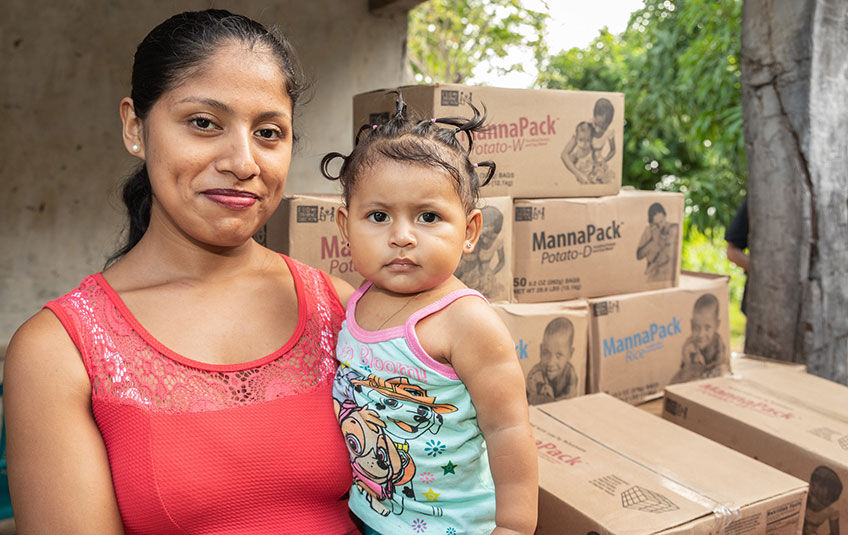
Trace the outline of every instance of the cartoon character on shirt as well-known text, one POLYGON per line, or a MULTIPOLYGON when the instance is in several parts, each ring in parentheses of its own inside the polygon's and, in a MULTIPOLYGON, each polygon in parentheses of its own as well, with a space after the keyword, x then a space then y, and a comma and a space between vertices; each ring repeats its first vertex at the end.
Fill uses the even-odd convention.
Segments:
MULTIPOLYGON (((405 498, 415 499, 413 480, 415 473, 415 462, 409 452, 409 441, 427 433, 437 434, 443 422, 443 414, 457 411, 454 405, 440 404, 422 388, 409 382, 407 377, 399 376, 383 379, 372 374, 366 377, 349 368, 337 374, 336 380, 342 384, 347 400, 338 403, 349 408, 337 414, 351 455, 355 485, 367 495, 372 508, 384 516, 391 512, 399 514, 403 511, 405 498), (367 439, 368 447, 360 444, 367 439)), ((442 516, 441 508, 432 505, 431 515, 442 516)))

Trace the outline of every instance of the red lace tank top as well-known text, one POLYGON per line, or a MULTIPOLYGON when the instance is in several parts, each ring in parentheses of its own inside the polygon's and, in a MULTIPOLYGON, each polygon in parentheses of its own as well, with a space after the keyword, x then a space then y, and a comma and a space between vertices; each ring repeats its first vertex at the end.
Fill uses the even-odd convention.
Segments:
POLYGON ((334 355, 336 336, 345 313, 326 274, 283 256, 293 276, 298 300, 298 326, 283 348, 258 360, 236 365, 210 365, 187 359, 164 347, 141 326, 101 275, 90 276, 75 290, 45 305, 57 315, 79 350, 91 382, 93 414, 105 442, 121 516, 128 534, 305 534, 325 535, 357 533, 348 513, 346 494, 352 484, 348 457, 332 407, 332 381, 336 366, 334 355))

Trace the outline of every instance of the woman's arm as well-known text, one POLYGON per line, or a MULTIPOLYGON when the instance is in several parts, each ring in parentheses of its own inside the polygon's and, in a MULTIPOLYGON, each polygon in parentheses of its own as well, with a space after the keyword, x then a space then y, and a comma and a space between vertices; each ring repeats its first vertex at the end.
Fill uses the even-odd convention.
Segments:
POLYGON ((637 248, 637 260, 641 260, 648 255, 648 251, 646 249, 653 243, 653 238, 652 229, 650 225, 643 231, 639 244, 637 248))
POLYGON ((468 389, 477 412, 479 424, 486 441, 496 496, 496 528, 492 535, 528 535, 534 532, 537 520, 538 472, 535 443, 530 425, 524 378, 514 348, 514 343, 506 327, 484 300, 470 299, 458 300, 450 322, 454 325, 449 333, 455 341, 451 350, 453 367, 468 389))
POLYGON ((50 311, 42 310, 18 329, 11 341, 6 356, 4 376, 4 405, 7 430, 7 458, 10 489, 17 529, 21 535, 32 533, 93 534, 122 534, 123 529, 112 482, 105 446, 92 414, 90 383, 79 353, 59 321, 50 311))
POLYGON ((610 150, 608 154, 603 161, 607 162, 611 159, 612 159, 615 154, 616 148, 615 142, 613 136, 610 136, 609 141, 609 146, 610 150))

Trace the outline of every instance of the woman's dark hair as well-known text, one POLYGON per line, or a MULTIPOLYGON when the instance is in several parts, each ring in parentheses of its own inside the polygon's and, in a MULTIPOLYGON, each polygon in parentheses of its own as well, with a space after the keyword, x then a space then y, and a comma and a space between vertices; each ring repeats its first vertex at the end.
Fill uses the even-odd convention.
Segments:
POLYGON ((612 104, 608 99, 604 98, 600 98, 595 103, 593 111, 593 115, 598 115, 603 116, 607 125, 611 122, 614 115, 614 108, 612 104))
POLYGON ((353 151, 347 156, 337 152, 329 153, 321 161, 322 175, 331 180, 339 180, 342 186, 344 201, 348 204, 357 182, 364 170, 385 159, 428 166, 441 169, 454 179, 454 185, 466 211, 470 212, 476 205, 480 188, 488 183, 495 173, 495 164, 489 160, 472 164, 470 157, 473 141, 473 133, 485 129, 486 107, 481 114, 477 108, 469 103, 474 115, 471 119, 453 117, 443 118, 408 118, 406 112, 406 105, 400 93, 396 92, 396 114, 385 124, 362 125, 357 135, 353 151), (337 158, 341 158, 343 162, 338 175, 334 176, 329 170, 329 164, 337 158), (478 177, 477 170, 480 166, 488 169, 482 180, 478 177), (464 138, 468 141, 465 148, 458 138, 464 138), (439 126, 448 124, 450 128, 439 126))
POLYGON ((655 202, 650 205, 648 213, 648 222, 653 224, 653 218, 658 214, 666 215, 666 212, 663 206, 659 203, 655 202))
MULTIPOLYGON (((161 96, 195 74, 220 47, 235 42, 251 49, 269 52, 276 60, 285 80, 285 89, 291 101, 293 112, 298 100, 307 89, 307 84, 293 47, 279 31, 268 28, 246 17, 217 9, 185 13, 175 15, 154 28, 139 45, 134 56, 131 95, 135 115, 143 121, 161 96)), ((152 192, 146 167, 143 163, 127 178, 122 191, 122 199, 128 210, 129 227, 125 244, 107 260, 107 266, 131 250, 146 232, 150 220, 152 192)))

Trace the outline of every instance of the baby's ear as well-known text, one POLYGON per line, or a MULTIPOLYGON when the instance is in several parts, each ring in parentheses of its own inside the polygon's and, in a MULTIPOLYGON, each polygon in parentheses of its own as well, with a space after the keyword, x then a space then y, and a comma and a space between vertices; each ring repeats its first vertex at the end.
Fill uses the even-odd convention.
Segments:
POLYGON ((470 247, 466 247, 463 249, 463 253, 469 253, 473 251, 475 246, 479 239, 482 228, 482 212, 478 209, 474 209, 467 215, 466 222, 465 243, 471 245, 470 247))
POLYGON ((336 214, 336 220, 337 226, 342 237, 345 242, 349 242, 347 225, 348 221, 348 212, 346 206, 342 206, 337 209, 336 214))

